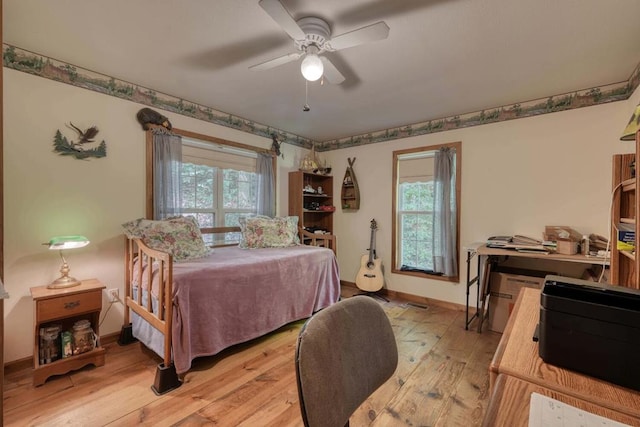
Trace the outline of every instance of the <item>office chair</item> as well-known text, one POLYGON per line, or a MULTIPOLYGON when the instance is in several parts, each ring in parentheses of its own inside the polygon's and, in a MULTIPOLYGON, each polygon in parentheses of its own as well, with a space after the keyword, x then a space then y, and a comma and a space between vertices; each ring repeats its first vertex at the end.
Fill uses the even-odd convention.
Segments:
POLYGON ((314 315, 305 323, 298 337, 295 360, 299 400, 303 420, 306 427, 335 427, 348 426, 350 417, 355 411, 370 395, 390 378, 397 367, 398 353, 394 334, 387 316, 377 302, 366 296, 356 296, 338 302, 314 315))

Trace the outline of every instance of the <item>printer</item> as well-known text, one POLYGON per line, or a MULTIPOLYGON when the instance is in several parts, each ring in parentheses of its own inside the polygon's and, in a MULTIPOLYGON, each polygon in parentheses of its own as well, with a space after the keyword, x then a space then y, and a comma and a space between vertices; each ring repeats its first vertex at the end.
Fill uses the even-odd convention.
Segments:
POLYGON ((640 290, 600 284, 594 282, 558 276, 546 276, 541 296, 540 319, 538 327, 539 355, 546 363, 572 370, 632 389, 640 391, 640 290))

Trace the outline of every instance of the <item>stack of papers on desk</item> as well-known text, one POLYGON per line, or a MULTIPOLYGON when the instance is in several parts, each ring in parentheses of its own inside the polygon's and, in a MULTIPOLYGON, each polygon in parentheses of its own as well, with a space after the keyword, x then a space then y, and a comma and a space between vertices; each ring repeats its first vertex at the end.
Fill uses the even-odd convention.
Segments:
POLYGON ((542 245, 542 240, 520 235, 514 235, 512 239, 513 244, 528 245, 542 245))
POLYGON ((628 425, 582 410, 549 397, 536 393, 532 393, 530 402, 529 423, 529 427, 561 427, 574 426, 597 427, 629 427, 628 425))
POLYGON ((486 246, 492 248, 512 249, 520 252, 537 253, 547 254, 551 252, 548 247, 544 246, 542 241, 530 237, 519 235, 512 236, 493 236, 488 239, 487 240, 486 246))

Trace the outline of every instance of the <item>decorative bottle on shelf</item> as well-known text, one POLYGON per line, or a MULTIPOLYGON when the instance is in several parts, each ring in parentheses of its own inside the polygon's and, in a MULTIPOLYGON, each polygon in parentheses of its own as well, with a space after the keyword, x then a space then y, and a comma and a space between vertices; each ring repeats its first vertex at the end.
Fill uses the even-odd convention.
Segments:
POLYGON ((581 253, 584 255, 589 255, 589 237, 588 235, 584 235, 582 236, 581 247, 581 253))
POLYGON ((78 321, 74 323, 73 328, 73 333, 74 349, 73 354, 80 354, 89 351, 93 350, 95 346, 95 342, 94 333, 89 320, 84 319, 78 321))

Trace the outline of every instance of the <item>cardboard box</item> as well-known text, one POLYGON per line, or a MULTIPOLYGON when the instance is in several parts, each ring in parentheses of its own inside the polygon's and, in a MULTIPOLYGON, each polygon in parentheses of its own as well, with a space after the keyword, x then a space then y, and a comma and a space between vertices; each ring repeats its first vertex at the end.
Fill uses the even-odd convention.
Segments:
POLYGON ((573 255, 578 253, 578 241, 564 240, 558 239, 556 242, 556 251, 558 254, 573 255))
POLYGON ((491 273, 490 282, 490 289, 489 314, 488 321, 490 330, 502 333, 506 327, 507 321, 514 307, 518 294, 523 287, 529 287, 541 289, 544 283, 544 277, 548 273, 528 270, 522 270, 518 273, 536 274, 535 275, 513 274, 502 272, 495 272, 491 273))
POLYGON ((568 240, 578 242, 582 241, 582 234, 578 232, 570 227, 566 226, 545 226, 545 230, 543 234, 544 240, 552 241, 563 240, 568 240))

